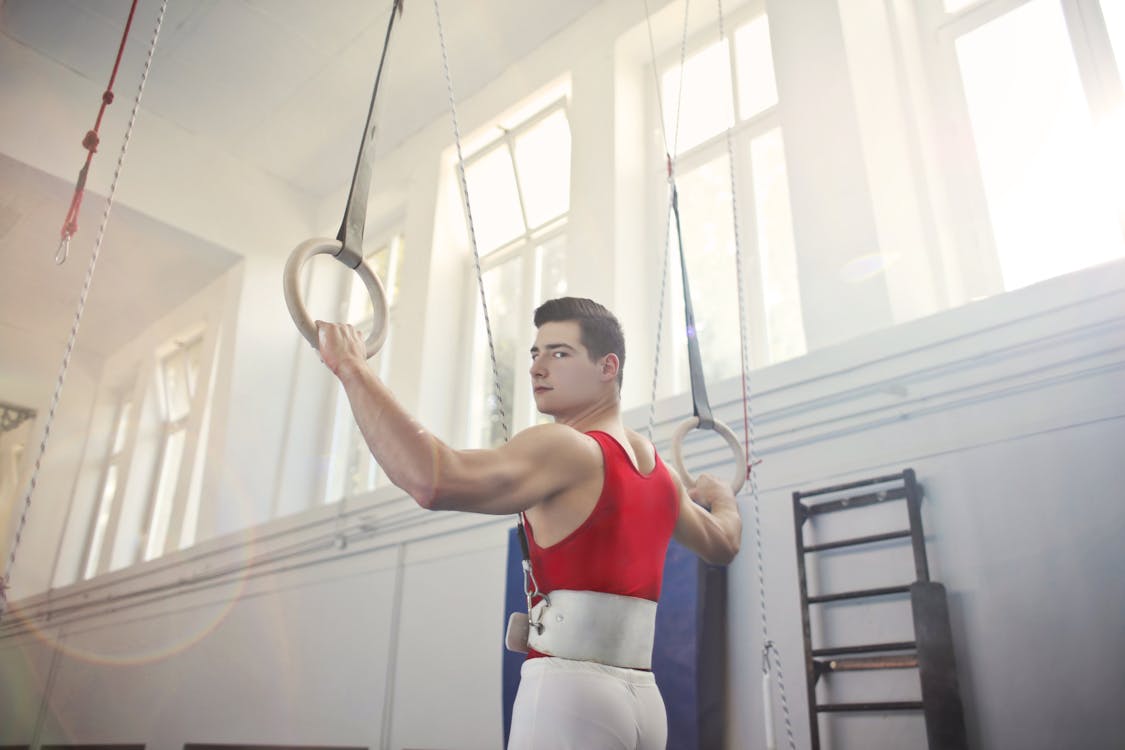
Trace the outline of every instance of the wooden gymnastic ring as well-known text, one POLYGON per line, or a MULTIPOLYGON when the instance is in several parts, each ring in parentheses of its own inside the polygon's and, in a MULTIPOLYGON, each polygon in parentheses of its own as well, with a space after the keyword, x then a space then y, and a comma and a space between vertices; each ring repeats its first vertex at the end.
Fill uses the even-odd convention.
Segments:
MULTIPOLYGON (((744 485, 746 478, 746 463, 743 449, 737 437, 729 427, 716 419, 712 429, 725 438, 735 457, 735 473, 731 480, 730 485, 733 494, 737 495, 744 485)), ((690 475, 684 466, 682 449, 684 436, 699 425, 699 417, 693 416, 681 422, 674 432, 672 440, 673 461, 676 469, 687 488, 694 488, 697 480, 690 475)))
POLYGON ((363 258, 352 252, 346 252, 338 239, 315 238, 306 241, 297 246, 288 258, 283 275, 283 286, 286 303, 290 314, 299 331, 314 349, 319 349, 317 329, 306 308, 300 292, 300 272, 309 258, 319 254, 330 254, 342 263, 355 270, 365 285, 371 298, 374 312, 372 329, 365 340, 366 357, 371 358, 379 351, 386 339, 388 314, 387 296, 380 280, 363 258))

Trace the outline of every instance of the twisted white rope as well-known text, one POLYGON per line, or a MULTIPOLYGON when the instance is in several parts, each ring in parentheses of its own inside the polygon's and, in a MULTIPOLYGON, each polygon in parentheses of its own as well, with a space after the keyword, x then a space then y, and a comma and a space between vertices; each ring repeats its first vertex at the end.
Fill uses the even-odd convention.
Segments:
POLYGON ((659 114, 659 120, 667 161, 668 183, 668 205, 664 230, 664 245, 660 291, 656 316, 657 322, 652 383, 648 418, 647 435, 650 442, 654 440, 656 402, 662 352, 664 315, 669 266, 670 235, 675 167, 675 161, 678 151, 678 141, 684 77, 684 66, 686 59, 688 20, 690 0, 685 0, 680 49, 680 74, 678 85, 673 142, 670 149, 664 119, 664 109, 659 76, 657 70, 654 39, 650 12, 647 0, 643 0, 650 48, 651 62, 659 114))
POLYGON ((497 409, 505 441, 510 440, 510 429, 505 412, 493 336, 482 273, 479 252, 471 210, 453 86, 448 59, 447 48, 443 31, 438 0, 433 0, 442 60, 457 156, 457 170, 462 201, 466 214, 474 265, 482 308, 491 363, 497 409))
POLYGON ((155 26, 142 74, 125 133, 89 264, 86 273, 44 426, 44 430, 28 486, 23 498, 23 507, 3 577, 0 581, 0 618, 2 618, 7 605, 7 592, 18 549, 26 523, 41 466, 43 456, 46 450, 56 410, 59 402, 91 284, 96 264, 99 257, 116 190, 150 68, 168 1, 163 0, 155 26))
MULTIPOLYGON (((735 163, 732 129, 727 127, 725 136, 730 180, 732 217, 738 293, 740 345, 742 362, 742 382, 746 412, 748 477, 753 507, 760 619, 763 648, 763 671, 767 672, 772 664, 775 669, 789 746, 793 750, 797 750, 785 688, 780 654, 769 637, 767 616, 761 512, 756 473, 750 469, 755 463, 753 451, 755 442, 750 381, 748 319, 743 279, 744 280, 738 214, 735 163), (772 663, 769 657, 771 650, 773 654, 772 663)), ((720 43, 725 40, 724 15, 721 0, 717 0, 720 43)), ((772 722, 772 716, 765 716, 765 722, 772 722)), ((772 737, 772 730, 768 730, 767 735, 772 737)))

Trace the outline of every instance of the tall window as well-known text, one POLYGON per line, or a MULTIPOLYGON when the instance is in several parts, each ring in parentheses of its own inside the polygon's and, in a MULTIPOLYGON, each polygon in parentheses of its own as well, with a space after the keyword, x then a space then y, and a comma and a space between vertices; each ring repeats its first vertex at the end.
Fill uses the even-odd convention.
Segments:
MULTIPOLYGON (((342 394, 338 394, 325 502, 332 502, 374 490, 380 481, 380 471, 356 423, 348 401, 342 394)), ((396 327, 393 323, 398 292, 398 282, 403 250, 403 237, 397 233, 386 243, 380 245, 367 256, 367 261, 384 285, 389 309, 388 334, 383 346, 371 364, 382 379, 389 373, 391 338, 396 327)), ((373 323, 374 312, 368 291, 356 275, 350 275, 350 284, 341 301, 341 317, 362 331, 369 331, 373 323)))
POLYGON ((1119 0, 1023 0, 928 0, 928 23, 937 30, 946 59, 950 61, 971 137, 969 160, 975 158, 1004 291, 1125 256, 1122 228, 1125 192, 1125 116, 1121 80, 1125 51, 1125 8, 1119 0))
MULTIPOLYGON (((747 302, 752 364, 759 366, 801 355, 806 349, 787 177, 768 21, 763 13, 735 16, 734 32, 722 41, 703 40, 683 61, 667 59, 660 78, 664 125, 670 148, 678 151, 677 176, 682 229, 698 335, 707 381, 735 376, 741 369, 737 280, 743 284, 747 302), (744 278, 736 274, 733 200, 737 201, 744 278), (732 195, 728 134, 735 160, 736 193, 732 195)), ((686 340, 674 223, 670 228, 670 318, 675 336, 669 353, 676 376, 671 386, 678 391, 687 388, 686 340)))
POLYGON ((126 392, 120 396, 113 424, 112 437, 96 499, 95 513, 86 547, 86 557, 83 572, 83 578, 90 578, 97 573, 102 557, 103 548, 110 518, 117 503, 126 470, 125 459, 125 448, 132 412, 132 402, 126 392))
MULTIPOLYGON (((509 426, 515 430, 531 424, 535 418, 530 393, 527 354, 532 336, 531 312, 541 301, 566 294, 566 223, 570 205, 570 129, 564 102, 560 101, 512 127, 501 129, 502 134, 466 160, 466 175, 496 352, 499 385, 509 426)), ((470 378, 469 443, 478 446, 493 446, 503 441, 500 412, 495 396, 484 319, 476 301, 470 378)), ((473 301, 480 300, 472 273, 473 301)))
POLYGON ((151 498, 146 522, 143 527, 145 537, 143 560, 150 560, 165 553, 168 541, 169 529, 185 451, 188 423, 200 379, 202 337, 185 342, 176 342, 173 349, 162 357, 157 371, 157 384, 163 425, 162 446, 158 454, 155 490, 151 498))

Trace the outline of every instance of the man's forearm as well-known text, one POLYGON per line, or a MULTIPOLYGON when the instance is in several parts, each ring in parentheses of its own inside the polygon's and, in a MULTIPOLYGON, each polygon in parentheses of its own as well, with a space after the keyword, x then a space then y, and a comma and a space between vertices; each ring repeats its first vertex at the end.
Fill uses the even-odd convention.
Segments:
POLYGON ((394 484, 407 492, 423 507, 429 507, 434 498, 438 476, 438 456, 444 446, 401 406, 387 387, 362 361, 352 361, 341 366, 338 375, 350 403, 354 417, 371 452, 394 484))
POLYGON ((730 547, 730 553, 732 558, 736 555, 740 547, 742 531, 742 520, 735 501, 725 496, 721 496, 712 502, 710 512, 722 530, 730 547))

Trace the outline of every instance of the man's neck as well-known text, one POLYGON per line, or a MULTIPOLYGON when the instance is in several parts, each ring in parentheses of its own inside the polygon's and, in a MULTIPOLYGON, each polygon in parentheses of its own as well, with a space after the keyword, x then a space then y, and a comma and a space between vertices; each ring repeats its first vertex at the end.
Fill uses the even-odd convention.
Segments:
POLYGON ((597 430, 613 433, 623 430, 619 399, 615 394, 605 399, 595 402, 580 410, 570 414, 556 416, 556 423, 567 425, 581 432, 587 432, 597 430))

